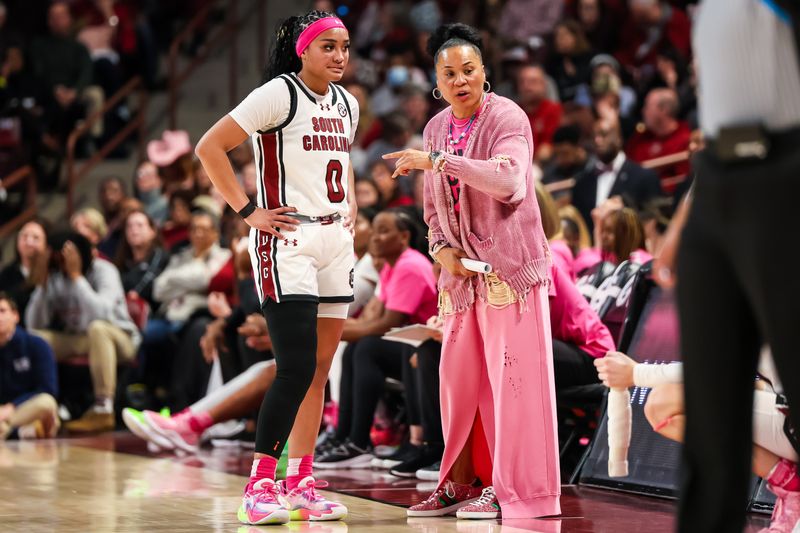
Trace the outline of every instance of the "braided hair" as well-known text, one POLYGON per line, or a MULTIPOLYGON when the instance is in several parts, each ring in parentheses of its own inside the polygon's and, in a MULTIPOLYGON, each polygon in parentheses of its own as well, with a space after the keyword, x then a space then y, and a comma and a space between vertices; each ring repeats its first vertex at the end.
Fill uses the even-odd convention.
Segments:
POLYGON ((289 17, 279 24, 276 34, 276 39, 271 51, 269 60, 265 70, 264 83, 282 74, 301 71, 302 63, 295 50, 295 45, 302 31, 315 22, 321 19, 336 16, 328 12, 314 10, 302 15, 289 17))

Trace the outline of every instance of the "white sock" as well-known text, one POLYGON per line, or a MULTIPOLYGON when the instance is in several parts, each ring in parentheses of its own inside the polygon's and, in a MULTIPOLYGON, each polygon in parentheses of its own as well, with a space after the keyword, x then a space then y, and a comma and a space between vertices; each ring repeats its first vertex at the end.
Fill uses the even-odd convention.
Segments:
POLYGON ((113 413, 113 402, 111 398, 105 398, 96 400, 95 404, 92 408, 94 412, 103 413, 113 413))
POLYGON ((299 476, 299 470, 302 458, 288 458, 288 464, 286 473, 287 477, 290 476, 299 476))

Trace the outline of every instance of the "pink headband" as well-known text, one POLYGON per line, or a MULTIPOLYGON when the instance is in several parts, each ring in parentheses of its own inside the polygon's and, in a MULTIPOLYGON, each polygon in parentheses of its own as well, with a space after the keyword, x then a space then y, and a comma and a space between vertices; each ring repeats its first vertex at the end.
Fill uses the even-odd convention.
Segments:
POLYGON ((301 56, 302 52, 308 47, 315 38, 325 31, 334 28, 339 28, 346 29, 346 28, 342 21, 336 17, 326 17, 316 21, 303 30, 297 40, 295 48, 297 56, 301 56))

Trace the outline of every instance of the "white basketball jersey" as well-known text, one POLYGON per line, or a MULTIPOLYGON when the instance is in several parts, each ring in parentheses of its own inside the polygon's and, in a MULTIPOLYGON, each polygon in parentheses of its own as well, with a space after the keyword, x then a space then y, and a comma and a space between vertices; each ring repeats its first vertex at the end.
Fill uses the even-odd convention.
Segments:
POLYGON ((310 216, 322 216, 338 213, 345 217, 347 213, 348 175, 350 164, 349 152, 358 118, 358 104, 354 97, 335 84, 330 84, 326 96, 315 95, 293 74, 285 74, 274 79, 251 93, 230 115, 252 137, 256 167, 258 171, 258 206, 270 209, 285 206, 296 207, 299 214, 310 216))

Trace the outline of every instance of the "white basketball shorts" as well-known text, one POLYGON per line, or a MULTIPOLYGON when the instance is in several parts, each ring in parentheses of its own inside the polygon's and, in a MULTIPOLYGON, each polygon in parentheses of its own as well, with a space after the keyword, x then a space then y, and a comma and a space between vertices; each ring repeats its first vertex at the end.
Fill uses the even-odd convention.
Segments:
POLYGON ((262 231, 250 229, 250 252, 257 290, 261 303, 269 298, 279 303, 289 301, 306 301, 319 303, 318 317, 347 318, 348 303, 354 301, 353 290, 354 268, 355 260, 352 234, 344 227, 342 219, 331 223, 306 223, 296 226, 297 230, 293 232, 282 232, 285 238, 280 239, 262 231))

